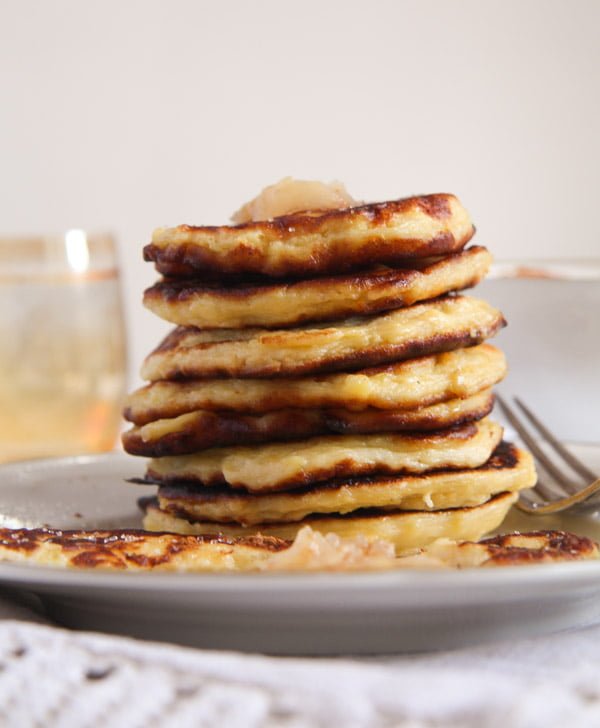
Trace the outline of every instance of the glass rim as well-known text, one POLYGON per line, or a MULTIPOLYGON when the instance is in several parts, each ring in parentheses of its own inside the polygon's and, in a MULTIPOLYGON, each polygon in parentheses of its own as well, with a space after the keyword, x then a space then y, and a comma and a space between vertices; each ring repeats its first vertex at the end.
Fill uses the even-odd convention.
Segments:
POLYGON ((70 234, 75 233, 85 236, 88 244, 93 247, 102 246, 115 247, 115 236, 113 232, 107 230, 89 231, 83 228, 68 228, 61 232, 56 232, 35 234, 21 233, 12 234, 0 233, 0 248, 12 248, 28 251, 39 251, 44 252, 48 246, 61 246, 65 244, 70 234))
POLYGON ((567 258, 532 258, 497 260, 492 265, 486 280, 511 279, 579 281, 593 281, 600 280, 600 258, 587 257, 583 258, 567 258))
POLYGON ((90 232, 80 229, 70 229, 61 234, 35 235, 0 235, 0 281, 12 283, 40 280, 80 280, 116 277, 118 273, 118 252, 114 236, 108 232, 90 232))

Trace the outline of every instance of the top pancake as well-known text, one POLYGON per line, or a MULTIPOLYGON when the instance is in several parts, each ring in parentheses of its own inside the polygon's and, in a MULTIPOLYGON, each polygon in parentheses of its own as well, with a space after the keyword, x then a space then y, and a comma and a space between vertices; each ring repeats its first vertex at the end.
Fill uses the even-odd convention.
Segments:
POLYGON ((329 211, 308 211, 235 226, 199 227, 185 225, 155 230, 151 243, 144 248, 144 259, 154 262, 158 271, 164 275, 190 277, 206 274, 232 275, 259 274, 274 277, 302 277, 341 272, 379 264, 394 264, 412 258, 442 255, 461 250, 474 234, 474 228, 467 212, 455 196, 448 194, 434 194, 329 211))
POLYGON ((235 285, 194 280, 164 279, 144 292, 144 305, 154 313, 166 320, 179 325, 206 328, 282 327, 306 322, 332 320, 354 315, 370 314, 406 306, 476 285, 486 274, 493 258, 484 247, 474 246, 465 251, 447 256, 440 260, 428 261, 421 267, 417 261, 409 268, 390 268, 384 267, 342 275, 299 280, 247 282, 235 285))

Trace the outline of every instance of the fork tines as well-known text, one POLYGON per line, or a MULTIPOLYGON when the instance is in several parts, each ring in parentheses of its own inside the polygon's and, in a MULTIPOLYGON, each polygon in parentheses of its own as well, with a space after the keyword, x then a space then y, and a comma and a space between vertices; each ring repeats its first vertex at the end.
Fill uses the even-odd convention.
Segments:
MULTIPOLYGON (((571 494, 581 490, 581 484, 573 483, 572 479, 560 468, 553 461, 543 449, 538 439, 530 433, 513 409, 504 398, 497 394, 496 398, 507 419, 517 432, 525 444, 550 476, 554 479, 564 492, 571 494)), ((515 397, 514 402, 527 420, 557 455, 588 483, 595 480, 597 476, 568 450, 564 446, 532 412, 520 399, 515 397)), ((540 495, 548 500, 556 497, 555 493, 539 481, 535 488, 540 495)))

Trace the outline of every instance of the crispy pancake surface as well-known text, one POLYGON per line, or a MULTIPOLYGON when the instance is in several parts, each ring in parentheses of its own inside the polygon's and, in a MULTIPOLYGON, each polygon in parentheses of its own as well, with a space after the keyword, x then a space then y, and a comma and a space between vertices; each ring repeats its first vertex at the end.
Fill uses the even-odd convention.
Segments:
POLYGON ((287 571, 325 570, 338 571, 353 569, 391 569, 395 568, 428 569, 459 569, 479 567, 498 567, 570 561, 597 560, 600 556, 598 544, 588 538, 561 531, 543 531, 495 536, 476 543, 471 541, 458 542, 441 539, 413 553, 395 558, 386 547, 388 542, 376 541, 365 541, 361 538, 343 539, 331 533, 324 535, 305 526, 299 532, 291 547, 274 554, 264 563, 264 570, 287 571))
POLYGON ((128 397, 124 417, 138 425, 199 410, 235 411, 245 413, 261 413, 290 408, 339 408, 359 411, 371 408, 389 410, 411 410, 454 399, 469 397, 500 381, 506 375, 506 362, 503 352, 488 344, 476 346, 419 358, 387 366, 348 373, 271 381, 252 379, 221 379, 185 381, 158 381, 139 389, 128 397))
POLYGON ((71 567, 90 569, 110 569, 183 571, 243 570, 256 568, 275 552, 289 547, 289 542, 270 537, 260 536, 231 539, 222 535, 184 536, 166 533, 150 533, 140 530, 65 531, 50 529, 11 529, 1 528, 0 533, 0 560, 30 562, 46 566, 71 567))
POLYGON ((536 477, 533 461, 530 454, 507 443, 500 443, 488 461, 478 468, 462 470, 441 470, 415 475, 338 479, 289 492, 258 494, 246 493, 225 488, 196 488, 176 484, 159 487, 158 502, 162 511, 197 521, 235 522, 244 525, 259 525, 263 523, 282 523, 298 521, 312 514, 331 513, 345 514, 362 508, 372 508, 427 511, 480 505, 497 493, 514 491, 530 487, 535 483, 536 477))
POLYGON ((492 410, 494 399, 491 389, 486 389, 466 399, 457 399, 413 410, 385 410, 371 409, 358 412, 342 409, 320 410, 285 409, 256 415, 200 410, 169 419, 160 419, 139 427, 134 427, 122 435, 124 449, 131 454, 152 457, 187 454, 208 448, 293 440, 335 433, 346 434, 410 431, 429 431, 458 426, 483 418, 492 410))
POLYGON ((147 477, 150 482, 165 483, 184 481, 206 485, 226 485, 254 492, 262 492, 295 488, 336 477, 347 477, 373 473, 418 473, 437 468, 462 468, 477 467, 486 462, 501 440, 503 427, 485 418, 479 422, 435 433, 348 435, 318 437, 300 441, 244 447, 219 448, 203 451, 196 454, 155 458, 148 463, 147 477))
MULTIPOLYGON (((535 532, 502 534, 487 538, 477 544, 465 543, 457 545, 458 558, 450 561, 450 565, 461 567, 472 566, 510 566, 580 560, 591 560, 600 558, 600 550, 598 544, 586 537, 563 531, 537 531, 535 532)), ((438 553, 442 554, 442 544, 438 548, 438 553)))
POLYGON ((144 248, 144 259, 155 263, 157 270, 165 275, 191 277, 204 273, 217 273, 221 275, 259 274, 280 277, 286 276, 303 277, 340 272, 381 263, 390 264, 410 258, 443 255, 460 250, 474 234, 474 228, 468 214, 454 195, 435 194, 329 211, 308 211, 236 226, 200 227, 185 225, 155 230, 151 243, 144 248))
POLYGON ((475 285, 485 276, 493 259, 484 247, 473 247, 465 251, 445 257, 423 268, 380 269, 343 276, 262 284, 223 285, 191 280, 171 279, 160 281, 144 293, 144 305, 163 319, 179 325, 206 328, 282 327, 307 322, 334 320, 350 316, 371 314, 406 306, 475 285))
POLYGON ((590 539, 561 531, 543 531, 495 536, 476 543, 468 541, 458 543, 445 540, 437 541, 415 553, 395 559, 392 545, 384 541, 366 539, 360 536, 348 540, 331 533, 324 535, 305 525, 299 532, 294 542, 269 536, 242 537, 206 536, 116 530, 104 531, 64 531, 49 529, 0 529, 0 560, 44 566, 83 569, 106 570, 201 572, 278 571, 341 571, 363 569, 496 567, 597 559, 600 555, 598 545, 590 539))
POLYGON ((256 534, 268 535, 293 540, 303 526, 308 525, 314 530, 324 534, 333 533, 343 538, 363 537, 367 540, 381 539, 393 543, 398 553, 427 546, 437 539, 446 538, 457 540, 479 540, 482 536, 498 527, 517 498, 517 493, 500 493, 480 506, 433 511, 397 511, 377 509, 368 509, 337 516, 312 516, 294 523, 262 524, 258 526, 242 526, 237 524, 200 521, 192 521, 183 516, 161 510, 156 503, 147 503, 143 526, 150 531, 167 531, 186 534, 202 534, 218 528, 219 532, 231 537, 256 534))
POLYGON ((147 357, 142 368, 142 378, 153 381, 157 380, 202 377, 281 377, 353 370, 459 348, 479 343, 496 333, 505 323, 501 313, 485 302, 468 296, 450 296, 374 317, 353 319, 326 325, 274 331, 254 329, 202 331, 188 328, 177 328, 147 357))

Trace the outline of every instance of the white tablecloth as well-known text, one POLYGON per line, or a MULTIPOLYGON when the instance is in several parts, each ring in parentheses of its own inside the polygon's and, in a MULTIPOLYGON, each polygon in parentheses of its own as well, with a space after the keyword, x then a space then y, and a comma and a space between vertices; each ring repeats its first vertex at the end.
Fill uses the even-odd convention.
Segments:
POLYGON ((230 728, 332 728, 385 727, 428 728, 553 728, 600 727, 600 627, 516 642, 427 655, 364 659, 295 659, 189 649, 91 633, 71 632, 45 623, 24 605, 0 597, 0 726, 53 726, 150 728, 156 726, 230 728))

